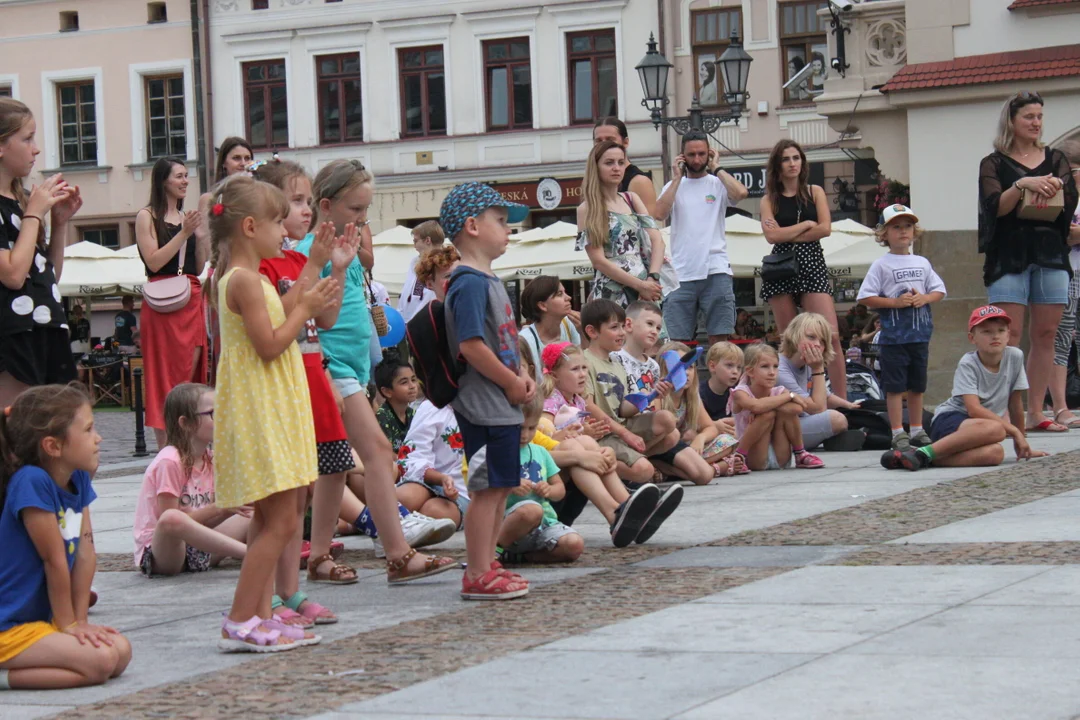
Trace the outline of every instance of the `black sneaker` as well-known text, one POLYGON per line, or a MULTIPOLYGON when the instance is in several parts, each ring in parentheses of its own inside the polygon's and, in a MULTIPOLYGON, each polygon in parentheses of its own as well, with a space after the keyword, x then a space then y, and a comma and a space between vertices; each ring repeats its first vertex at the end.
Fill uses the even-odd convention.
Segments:
POLYGON ((912 449, 899 454, 899 461, 902 467, 910 471, 917 471, 929 467, 931 463, 930 458, 924 453, 912 449))
POLYGON ((661 496, 654 509, 647 519, 641 530, 635 538, 637 544, 643 543, 650 539, 665 521, 681 503, 684 493, 683 487, 679 484, 672 486, 661 496))
POLYGON ((893 470, 900 469, 904 467, 901 460, 902 451, 895 449, 885 450, 880 459, 881 466, 888 470, 893 470))
POLYGON ((615 518, 610 528, 613 545, 618 548, 626 547, 637 537, 645 523, 659 503, 661 494, 659 488, 647 482, 641 485, 629 498, 616 509, 615 518))

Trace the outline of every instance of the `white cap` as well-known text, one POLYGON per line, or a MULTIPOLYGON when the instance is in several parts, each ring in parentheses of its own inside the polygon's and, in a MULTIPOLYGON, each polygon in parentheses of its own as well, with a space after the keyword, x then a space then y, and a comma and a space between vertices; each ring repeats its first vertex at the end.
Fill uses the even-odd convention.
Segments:
POLYGON ((899 204, 894 204, 884 209, 883 214, 883 225, 887 225, 895 219, 899 217, 909 217, 913 222, 918 223, 918 218, 909 207, 899 204))

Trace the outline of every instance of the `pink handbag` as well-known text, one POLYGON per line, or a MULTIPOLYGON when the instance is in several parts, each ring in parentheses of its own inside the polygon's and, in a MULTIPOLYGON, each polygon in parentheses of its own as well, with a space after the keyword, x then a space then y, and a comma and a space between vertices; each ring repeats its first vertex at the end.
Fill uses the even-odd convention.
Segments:
POLYGON ((186 251, 187 241, 185 241, 180 250, 178 257, 178 273, 176 277, 172 277, 147 283, 143 288, 143 300, 154 311, 161 314, 168 314, 184 309, 190 300, 191 292, 190 280, 183 274, 183 260, 186 251))

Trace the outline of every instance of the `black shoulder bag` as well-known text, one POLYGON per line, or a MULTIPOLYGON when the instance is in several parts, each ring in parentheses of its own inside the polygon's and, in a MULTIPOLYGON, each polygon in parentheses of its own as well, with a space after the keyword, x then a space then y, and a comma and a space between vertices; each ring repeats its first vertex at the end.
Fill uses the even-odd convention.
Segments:
MULTIPOLYGON (((760 275, 764 282, 775 283, 793 279, 798 276, 800 271, 798 259, 794 250, 781 253, 770 253, 762 258, 760 275)), ((797 202, 797 225, 801 220, 801 198, 797 202)))

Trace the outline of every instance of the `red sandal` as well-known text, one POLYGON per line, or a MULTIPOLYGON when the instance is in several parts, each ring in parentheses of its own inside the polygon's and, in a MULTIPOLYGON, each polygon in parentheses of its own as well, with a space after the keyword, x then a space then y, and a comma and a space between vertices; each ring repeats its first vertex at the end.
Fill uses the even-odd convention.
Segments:
POLYGON ((475 580, 470 580, 467 574, 463 574, 461 596, 463 600, 509 600, 527 595, 529 591, 528 582, 519 576, 516 578, 512 576, 500 566, 497 570, 495 566, 475 580), (514 585, 518 589, 511 589, 514 585))

